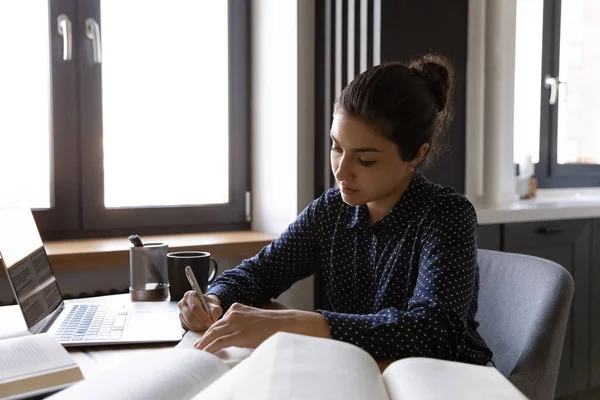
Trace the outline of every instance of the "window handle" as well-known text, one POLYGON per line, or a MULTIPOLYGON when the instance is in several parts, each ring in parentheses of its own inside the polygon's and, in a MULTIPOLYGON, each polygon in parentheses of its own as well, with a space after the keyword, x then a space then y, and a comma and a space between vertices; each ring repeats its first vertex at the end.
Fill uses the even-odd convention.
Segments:
POLYGON ((66 15, 62 14, 57 17, 57 27, 58 33, 63 39, 63 60, 68 61, 72 60, 72 25, 70 19, 66 15))
POLYGON ((101 44, 100 31, 99 24, 92 18, 87 18, 85 22, 86 33, 86 37, 90 39, 92 43, 93 62, 96 64, 100 64, 102 61, 102 55, 101 44))
POLYGON ((544 78, 544 87, 550 89, 549 104, 552 105, 556 104, 558 97, 559 84, 566 84, 566 82, 560 81, 558 77, 553 77, 547 73, 544 78))

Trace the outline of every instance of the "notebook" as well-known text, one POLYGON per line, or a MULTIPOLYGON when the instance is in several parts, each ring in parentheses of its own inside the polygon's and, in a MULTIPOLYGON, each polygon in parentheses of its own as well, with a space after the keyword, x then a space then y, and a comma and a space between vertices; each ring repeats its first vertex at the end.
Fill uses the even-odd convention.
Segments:
POLYGON ((181 340, 182 335, 177 306, 174 302, 167 302, 108 304, 79 302, 75 301, 65 304, 30 208, 15 207, 0 209, 0 255, 2 264, 6 271, 8 279, 29 331, 35 334, 47 332, 65 346, 106 345, 110 344, 137 343, 173 342, 181 340))

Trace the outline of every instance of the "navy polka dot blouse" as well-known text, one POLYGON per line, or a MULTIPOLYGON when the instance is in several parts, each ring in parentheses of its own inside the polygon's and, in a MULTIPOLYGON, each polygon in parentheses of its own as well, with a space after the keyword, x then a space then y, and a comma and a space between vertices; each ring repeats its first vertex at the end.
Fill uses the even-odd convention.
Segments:
POLYGON ((478 323, 474 321, 479 287, 479 278, 476 260, 476 238, 477 222, 474 208, 466 198, 453 190, 430 182, 418 171, 399 201, 386 216, 373 224, 369 223, 366 205, 353 207, 344 203, 338 189, 330 189, 306 208, 280 237, 234 269, 222 273, 207 292, 220 297, 224 311, 234 302, 257 306, 276 298, 297 281, 321 270, 333 311, 316 310, 326 318, 333 338, 354 344, 366 350, 376 359, 397 359, 414 356, 438 358, 485 365, 491 360, 492 353, 477 332, 478 323))

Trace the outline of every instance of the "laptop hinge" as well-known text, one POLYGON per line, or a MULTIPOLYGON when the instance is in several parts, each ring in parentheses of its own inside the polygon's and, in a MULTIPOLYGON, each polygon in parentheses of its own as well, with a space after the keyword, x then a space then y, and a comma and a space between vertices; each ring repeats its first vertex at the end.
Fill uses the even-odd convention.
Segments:
POLYGON ((65 307, 64 301, 61 301, 60 305, 51 313, 46 317, 33 326, 29 328, 29 331, 34 334, 43 333, 47 332, 52 325, 65 307))

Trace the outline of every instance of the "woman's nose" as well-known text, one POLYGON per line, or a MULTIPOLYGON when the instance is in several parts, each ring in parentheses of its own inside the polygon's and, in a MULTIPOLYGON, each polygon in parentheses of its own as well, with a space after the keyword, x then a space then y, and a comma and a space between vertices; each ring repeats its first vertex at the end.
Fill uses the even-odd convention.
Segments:
POLYGON ((342 157, 337 164, 337 168, 332 172, 334 172, 334 176, 337 181, 340 182, 347 180, 351 175, 351 170, 348 164, 348 160, 346 160, 346 157, 342 157))

